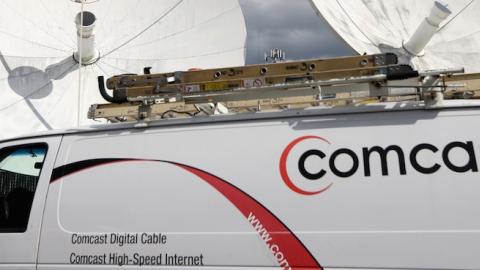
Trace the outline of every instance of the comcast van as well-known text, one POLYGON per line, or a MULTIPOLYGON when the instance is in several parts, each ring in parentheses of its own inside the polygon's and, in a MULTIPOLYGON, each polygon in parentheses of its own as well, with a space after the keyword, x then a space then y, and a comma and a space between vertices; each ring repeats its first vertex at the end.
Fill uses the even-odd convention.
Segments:
POLYGON ((122 266, 126 269, 271 269, 320 269, 324 268, 381 269, 480 269, 480 131, 480 111, 478 106, 458 107, 446 101, 443 108, 427 110, 417 104, 398 103, 328 109, 317 108, 298 111, 271 112, 203 117, 152 122, 144 125, 122 124, 52 132, 0 142, 0 269, 110 269, 122 266))

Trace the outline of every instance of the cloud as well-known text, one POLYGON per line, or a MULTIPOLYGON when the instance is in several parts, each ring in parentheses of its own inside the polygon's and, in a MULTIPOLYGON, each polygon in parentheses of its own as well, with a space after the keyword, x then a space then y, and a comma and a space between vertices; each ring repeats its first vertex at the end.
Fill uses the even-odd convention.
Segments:
POLYGON ((302 59, 328 57, 351 55, 352 51, 330 28, 327 23, 316 14, 313 8, 308 0, 297 0, 293 1, 277 0, 240 0, 246 22, 248 35, 247 40, 247 64, 263 63, 264 53, 269 51, 273 48, 280 48, 286 52, 287 59, 302 59))

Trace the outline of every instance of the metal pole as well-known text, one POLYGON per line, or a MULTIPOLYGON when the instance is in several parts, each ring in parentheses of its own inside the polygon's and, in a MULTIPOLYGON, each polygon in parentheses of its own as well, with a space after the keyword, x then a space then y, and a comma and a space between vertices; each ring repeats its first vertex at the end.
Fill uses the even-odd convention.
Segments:
MULTIPOLYGON (((80 42, 79 47, 78 57, 79 71, 78 93, 78 97, 77 102, 78 102, 77 107, 77 127, 79 127, 81 123, 80 119, 81 109, 81 99, 82 79, 82 42, 80 42)), ((84 2, 86 0, 81 0, 80 25, 83 26, 83 22, 84 2)), ((83 28, 81 28, 80 31, 80 39, 84 38, 83 37, 83 28)))

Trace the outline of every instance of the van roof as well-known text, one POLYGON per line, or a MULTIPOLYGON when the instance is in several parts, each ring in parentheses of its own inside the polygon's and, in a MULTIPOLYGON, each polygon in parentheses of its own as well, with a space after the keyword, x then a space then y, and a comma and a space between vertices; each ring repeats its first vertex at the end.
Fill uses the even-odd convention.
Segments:
POLYGON ((142 129, 156 127, 188 126, 204 124, 240 122, 243 121, 258 121, 274 119, 304 117, 309 117, 342 114, 355 114, 381 112, 410 111, 415 110, 434 109, 438 110, 458 108, 471 108, 480 107, 480 100, 445 100, 442 105, 433 107, 426 106, 423 101, 384 102, 358 105, 335 107, 319 106, 300 109, 294 109, 231 114, 201 116, 197 116, 190 118, 175 118, 150 121, 145 121, 122 123, 114 123, 102 124, 63 129, 53 130, 20 136, 1 140, 0 143, 18 140, 72 134, 91 133, 117 130, 142 129))

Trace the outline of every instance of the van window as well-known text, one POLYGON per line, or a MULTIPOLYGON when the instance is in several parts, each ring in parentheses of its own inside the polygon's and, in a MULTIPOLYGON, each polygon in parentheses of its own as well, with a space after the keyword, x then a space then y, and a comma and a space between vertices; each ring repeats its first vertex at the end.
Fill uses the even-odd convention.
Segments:
POLYGON ((47 149, 46 145, 40 144, 14 147, 11 147, 0 150, 0 233, 11 232, 25 232, 28 224, 29 215, 32 205, 34 195, 47 149))

